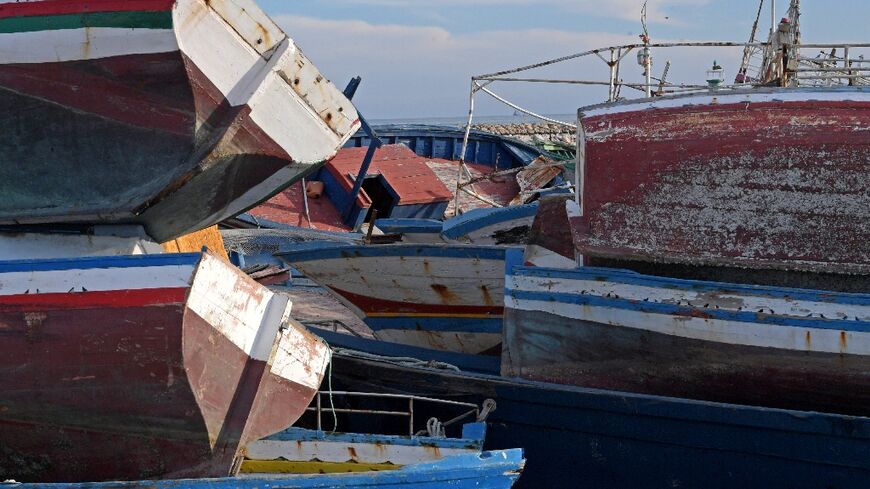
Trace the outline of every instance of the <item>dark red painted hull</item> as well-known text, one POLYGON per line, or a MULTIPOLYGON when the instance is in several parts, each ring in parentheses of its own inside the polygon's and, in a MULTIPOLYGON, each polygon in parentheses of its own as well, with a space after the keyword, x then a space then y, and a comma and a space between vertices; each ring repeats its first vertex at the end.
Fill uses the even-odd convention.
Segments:
POLYGON ((870 196, 867 185, 870 174, 870 141, 865 134, 870 125, 870 103, 841 90, 842 101, 818 101, 823 91, 785 91, 759 102, 741 101, 741 97, 698 97, 700 104, 651 109, 642 104, 592 110, 582 121, 588 134, 584 192, 584 217, 574 222, 577 251, 585 256, 671 263, 847 273, 870 273, 870 196))
MULTIPOLYGON (((14 214, 19 222, 78 222, 108 221, 141 223, 155 240, 163 242, 209 225, 223 211, 233 215, 232 205, 238 198, 292 163, 292 158, 251 120, 249 107, 230 107, 218 89, 180 52, 73 62, 0 66, 0 127, 16 128, 0 147, 10 160, 31 161, 32 172, 21 172, 19 167, 0 164, 0 172, 11 197, 0 209, 0 221, 6 221, 14 214), (70 208, 64 216, 56 215, 58 206, 70 208), (45 176, 40 179, 32 179, 33 171, 45 176)), ((263 194, 263 200, 282 187, 278 186, 263 194)), ((300 165, 300 173, 309 167, 300 165)))
MULTIPOLYGON (((5 354, 0 359, 0 479, 39 482, 63 482, 230 476, 237 458, 246 442, 289 428, 304 411, 317 389, 294 381, 294 377, 273 367, 290 355, 302 359, 323 346, 307 331, 291 338, 286 331, 273 338, 272 353, 262 360, 243 350, 225 331, 197 313, 191 288, 168 289, 0 296, 0 344, 5 354)), ((225 288, 213 285, 215 301, 227 293, 241 294, 237 300, 255 303, 267 300, 269 292, 240 273, 228 286, 225 275, 211 273, 201 264, 193 280, 215 280, 223 276, 225 288)), ((204 255, 213 269, 232 266, 219 264, 214 256, 204 255)))

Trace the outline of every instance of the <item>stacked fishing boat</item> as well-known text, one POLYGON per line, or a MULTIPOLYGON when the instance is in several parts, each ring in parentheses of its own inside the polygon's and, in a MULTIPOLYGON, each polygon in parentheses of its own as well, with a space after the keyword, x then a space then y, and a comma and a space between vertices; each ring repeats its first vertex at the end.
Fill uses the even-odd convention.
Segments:
MULTIPOLYGON (((270 292, 227 261, 222 249, 167 255, 159 244, 206 227, 253 207, 331 158, 359 126, 359 117, 347 97, 326 79, 286 34, 250 0, 193 0, 79 1, 37 0, 0 3, 0 125, 5 136, 0 144, 0 251, 0 349, 0 477, 37 484, 95 481, 224 477, 235 475, 249 443, 288 428, 304 413, 319 387, 332 353, 323 341, 289 320, 289 298, 270 292)), ((478 469, 507 488, 518 474, 496 477, 522 465, 521 453, 501 453, 502 459, 475 457, 399 471, 385 482, 411 485, 431 480, 475 480, 478 469)), ((269 475, 245 483, 236 478, 186 481, 189 486, 236 487, 291 479, 301 485, 364 485, 376 482, 368 475, 337 481, 269 475)), ((163 487, 177 482, 125 482, 125 487, 163 487)))
POLYGON ((579 109, 581 131, 578 171, 582 197, 575 202, 547 204, 553 209, 540 214, 542 228, 571 230, 566 242, 550 250, 581 265, 575 269, 525 267, 521 256, 508 265, 503 373, 509 375, 593 387, 742 404, 868 416, 870 412, 870 214, 870 146, 863 134, 870 125, 870 96, 846 67, 827 69, 830 82, 843 75, 849 84, 837 87, 803 87, 799 55, 798 2, 794 4, 770 43, 785 42, 783 49, 771 51, 761 83, 778 87, 749 87, 605 104, 579 109))

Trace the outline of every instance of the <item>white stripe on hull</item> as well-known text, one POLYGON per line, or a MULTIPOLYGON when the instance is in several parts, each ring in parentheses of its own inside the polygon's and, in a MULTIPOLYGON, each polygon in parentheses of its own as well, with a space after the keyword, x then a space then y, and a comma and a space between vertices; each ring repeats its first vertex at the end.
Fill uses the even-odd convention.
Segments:
POLYGON ((468 333, 383 329, 373 333, 376 338, 383 341, 430 349, 470 354, 478 354, 492 349, 501 344, 502 340, 501 334, 487 333, 468 333))
POLYGON ((728 285, 722 284, 723 292, 717 293, 593 280, 579 280, 550 277, 518 276, 509 276, 511 290, 540 291, 580 296, 579 291, 585 291, 584 296, 615 297, 625 300, 716 309, 720 311, 747 312, 759 312, 764 314, 801 319, 808 317, 870 321, 870 307, 866 306, 802 300, 797 299, 769 297, 762 294, 754 295, 747 293, 724 292, 728 285))
POLYGON ((36 271, 0 273, 0 296, 4 296, 24 294, 81 292, 84 290, 94 292, 170 288, 188 288, 194 271, 194 265, 165 265, 151 267, 97 268, 69 270, 36 271))
POLYGON ((332 463, 392 464, 401 466, 438 461, 445 457, 470 453, 479 453, 478 449, 440 448, 434 451, 431 447, 383 444, 319 441, 291 441, 261 440, 248 445, 247 458, 253 460, 283 460, 304 462, 313 461, 332 463))
POLYGON ((758 89, 734 92, 713 92, 706 94, 679 97, 662 97, 634 103, 617 104, 601 107, 595 106, 585 109, 580 109, 586 119, 600 116, 659 109, 699 106, 713 106, 730 104, 784 102, 806 102, 810 101, 829 102, 851 101, 864 102, 870 102, 870 93, 857 90, 851 91, 835 90, 825 91, 788 88, 789 89, 771 90, 758 89))
POLYGON ((680 337, 717 343, 810 352, 866 355, 870 354, 870 333, 762 324, 651 313, 634 310, 585 305, 575 305, 546 301, 520 300, 510 297, 505 301, 508 309, 543 312, 575 320, 647 331, 680 337))
POLYGON ((83 28, 0 34, 0 64, 28 64, 79 61, 121 56, 164 53, 178 51, 178 45, 174 32, 169 29, 83 28))

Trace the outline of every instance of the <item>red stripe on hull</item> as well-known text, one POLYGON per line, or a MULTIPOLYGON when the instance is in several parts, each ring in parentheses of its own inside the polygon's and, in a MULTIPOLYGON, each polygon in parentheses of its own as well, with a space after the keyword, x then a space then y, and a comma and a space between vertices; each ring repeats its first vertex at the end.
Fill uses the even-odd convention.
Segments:
POLYGON ((18 2, 0 4, 0 18, 23 17, 76 14, 102 12, 155 11, 167 11, 173 8, 176 0, 80 0, 76 1, 64 0, 42 0, 44 1, 18 2))
POLYGON ((589 133, 584 198, 584 218, 575 221, 575 242, 583 255, 633 258, 696 264, 737 264, 745 266, 850 272, 867 272, 866 256, 870 239, 870 211, 866 203, 866 177, 870 170, 870 146, 864 129, 870 128, 870 104, 856 102, 803 102, 702 106, 649 110, 592 117, 584 121, 589 133))
POLYGON ((466 315, 482 315, 501 316, 504 310, 503 306, 479 306, 440 304, 424 304, 393 301, 369 297, 356 294, 336 288, 330 288, 336 293, 340 295, 360 309, 367 315, 378 314, 434 314, 447 316, 466 315))
POLYGON ((187 286, 179 288, 169 288, 79 292, 57 293, 38 293, 0 296, 0 314, 15 312, 38 312, 51 311, 59 309, 88 309, 141 307, 159 305, 183 304, 188 290, 187 286))

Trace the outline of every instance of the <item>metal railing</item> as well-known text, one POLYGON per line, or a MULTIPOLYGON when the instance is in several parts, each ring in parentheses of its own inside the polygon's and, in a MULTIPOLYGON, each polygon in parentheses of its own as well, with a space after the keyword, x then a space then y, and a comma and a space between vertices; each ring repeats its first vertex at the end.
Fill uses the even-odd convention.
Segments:
MULTIPOLYGON (((614 102, 630 98, 623 95, 623 88, 633 90, 642 97, 662 97, 713 91, 721 92, 750 89, 757 86, 806 87, 820 87, 870 85, 870 59, 865 59, 862 50, 870 56, 870 43, 841 43, 827 44, 809 43, 777 44, 753 42, 694 42, 652 43, 648 42, 598 48, 510 69, 472 77, 466 130, 461 153, 456 195, 456 208, 459 209, 459 193, 476 183, 464 162, 475 113, 475 98, 480 91, 515 111, 545 122, 571 128, 577 131, 578 141, 582 141, 582 128, 577 124, 553 119, 515 103, 493 90, 496 83, 520 83, 607 87, 606 102, 614 102), (743 49, 743 63, 733 83, 697 83, 675 82, 667 80, 673 64, 669 59, 665 64, 660 77, 651 76, 652 54, 661 50, 688 49, 726 49, 743 49), (548 78, 520 75, 560 64, 588 59, 602 61, 607 69, 607 78, 589 79, 548 78), (621 77, 623 61, 634 51, 641 52, 637 62, 643 62, 645 80, 641 82, 627 82, 621 77), (754 53, 763 53, 765 59, 757 66, 748 64, 754 53), (755 73, 748 73, 750 67, 755 73)), ((582 158, 583 148, 578 145, 577 158, 582 158)))
POLYGON ((407 417, 409 429, 408 436, 420 435, 426 432, 415 432, 415 402, 462 408, 466 408, 467 410, 445 422, 439 423, 443 426, 447 427, 472 417, 477 421, 484 421, 489 412, 493 410, 495 405, 494 401, 490 400, 485 401, 483 411, 476 404, 409 395, 372 393, 341 391, 319 391, 314 400, 314 405, 307 407, 307 411, 316 413, 316 426, 318 431, 322 431, 323 426, 322 416, 324 411, 333 414, 362 414, 397 417, 407 417), (376 399, 388 399, 407 402, 407 410, 381 410, 346 408, 338 408, 331 405, 324 406, 323 395, 332 400, 337 396, 376 399))

